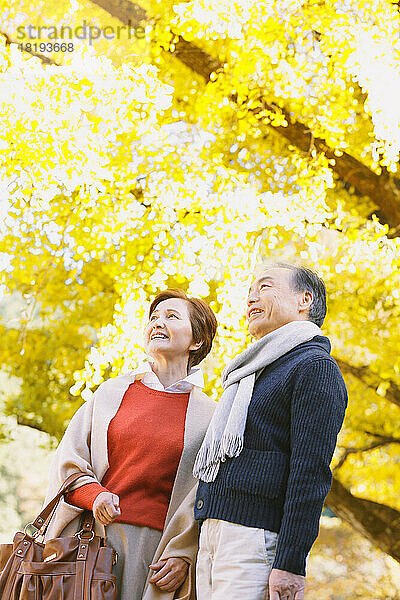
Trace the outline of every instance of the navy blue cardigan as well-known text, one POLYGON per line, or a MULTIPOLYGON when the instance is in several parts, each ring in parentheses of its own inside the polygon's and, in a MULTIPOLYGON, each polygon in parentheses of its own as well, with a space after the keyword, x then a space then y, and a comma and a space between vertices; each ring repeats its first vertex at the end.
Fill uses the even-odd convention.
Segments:
POLYGON ((335 446, 337 435, 343 422, 347 401, 347 392, 338 366, 330 355, 330 343, 327 337, 316 336, 311 341, 301 344, 265 368, 257 378, 249 407, 244 437, 244 448, 238 457, 229 459, 222 463, 215 481, 210 483, 199 482, 195 506, 195 518, 200 521, 212 518, 278 532, 277 551, 273 567, 305 576, 306 557, 318 534, 320 516, 324 500, 331 486, 332 475, 329 467, 335 446))

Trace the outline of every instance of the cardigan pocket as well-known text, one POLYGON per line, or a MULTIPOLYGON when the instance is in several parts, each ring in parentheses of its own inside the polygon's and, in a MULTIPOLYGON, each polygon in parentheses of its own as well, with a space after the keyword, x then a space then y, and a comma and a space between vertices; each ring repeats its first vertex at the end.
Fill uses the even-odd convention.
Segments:
POLYGON ((284 493, 287 481, 289 466, 289 458, 283 453, 275 451, 261 451, 244 447, 239 456, 234 458, 230 459, 226 474, 226 487, 232 489, 258 495, 264 496, 271 499, 280 497, 284 493))

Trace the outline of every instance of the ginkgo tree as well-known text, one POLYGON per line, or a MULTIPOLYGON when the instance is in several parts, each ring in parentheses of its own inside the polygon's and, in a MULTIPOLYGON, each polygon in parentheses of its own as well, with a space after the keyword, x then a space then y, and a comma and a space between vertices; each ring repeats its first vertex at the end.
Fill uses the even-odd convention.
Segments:
POLYGON ((219 376, 225 363, 249 342, 244 316, 244 302, 254 266, 265 261, 288 260, 314 267, 326 281, 329 302, 325 330, 348 385, 350 402, 333 465, 335 478, 327 504, 391 556, 400 560, 399 494, 400 318, 399 234, 400 210, 398 167, 400 140, 398 107, 386 90, 398 84, 399 50, 399 14, 395 5, 387 0, 358 2, 216 2, 135 4, 127 0, 100 1, 89 4, 49 3, 40 8, 48 23, 78 23, 85 17, 99 27, 118 23, 144 27, 145 40, 76 44, 75 52, 34 57, 14 44, 17 24, 33 22, 28 6, 17 22, 8 11, 0 55, 0 120, 2 227, 1 252, 4 298, 13 297, 17 307, 15 321, 3 320, 0 347, 3 368, 20 383, 17 392, 4 395, 5 413, 16 416, 19 423, 40 429, 59 439, 75 409, 92 394, 101 381, 133 365, 143 354, 140 334, 151 297, 166 286, 180 287, 206 299, 216 312, 220 326, 213 354, 206 360, 207 390, 216 399, 220 393, 219 376))

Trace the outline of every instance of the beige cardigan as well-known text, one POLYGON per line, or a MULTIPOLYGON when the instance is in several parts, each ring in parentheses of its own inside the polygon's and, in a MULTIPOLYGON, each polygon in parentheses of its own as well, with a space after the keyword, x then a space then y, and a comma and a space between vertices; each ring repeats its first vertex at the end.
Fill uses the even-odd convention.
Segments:
MULTIPOLYGON (((184 445, 174 483, 162 537, 154 555, 153 562, 171 557, 182 557, 190 563, 187 579, 176 593, 161 592, 151 584, 146 585, 143 600, 195 600, 195 564, 198 547, 198 530, 193 514, 193 508, 197 483, 192 474, 193 465, 216 404, 198 388, 194 387, 190 394, 185 424, 184 445)), ((54 496, 64 480, 71 474, 80 471, 86 475, 75 484, 74 488, 95 481, 100 482, 108 468, 107 432, 110 421, 116 413, 127 389, 136 379, 135 371, 103 382, 90 400, 80 407, 73 417, 56 451, 50 470, 50 481, 45 504, 54 496)), ((77 531, 81 509, 71 506, 62 499, 49 525, 46 535, 46 540, 62 535, 72 535, 77 531)), ((105 536, 104 527, 96 522, 96 533, 105 536)))

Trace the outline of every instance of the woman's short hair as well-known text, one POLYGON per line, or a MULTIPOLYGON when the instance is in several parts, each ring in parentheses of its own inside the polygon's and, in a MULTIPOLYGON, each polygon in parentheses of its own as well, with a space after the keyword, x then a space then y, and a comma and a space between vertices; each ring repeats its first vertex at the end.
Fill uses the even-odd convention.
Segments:
POLYGON ((192 367, 198 364, 207 356, 211 349, 214 337, 216 333, 218 323, 213 311, 207 303, 201 299, 192 297, 188 297, 184 290, 178 289, 168 289, 159 293, 152 302, 149 311, 149 318, 158 304, 165 300, 172 298, 179 298, 187 301, 189 305, 189 316, 192 328, 193 339, 194 343, 203 342, 200 348, 189 352, 188 370, 192 367))

